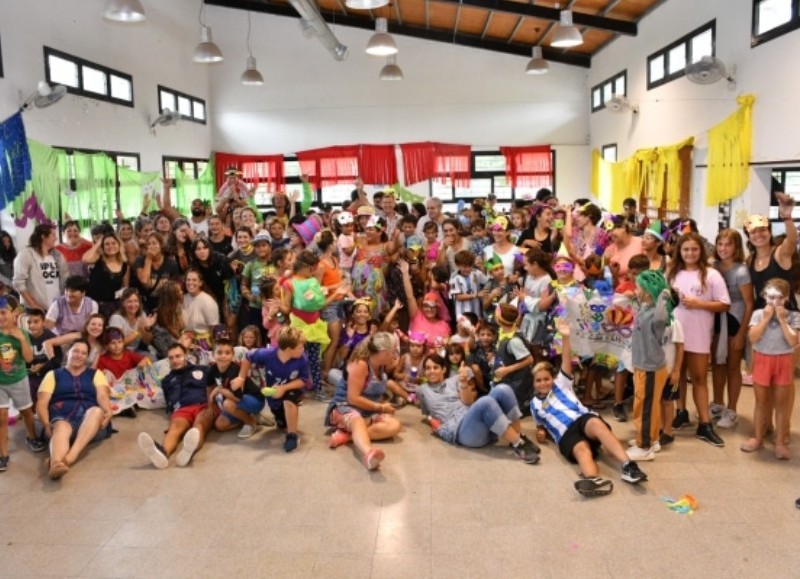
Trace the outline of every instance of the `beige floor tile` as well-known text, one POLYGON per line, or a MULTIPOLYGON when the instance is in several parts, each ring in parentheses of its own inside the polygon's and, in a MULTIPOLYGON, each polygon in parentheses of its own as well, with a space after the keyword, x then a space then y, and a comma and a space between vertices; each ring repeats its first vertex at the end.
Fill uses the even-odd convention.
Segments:
POLYGON ((341 553, 320 553, 315 560, 312 572, 310 577, 322 579, 349 579, 370 578, 373 564, 372 550, 366 552, 349 554, 341 553))
POLYGON ((431 530, 429 525, 421 525, 383 524, 379 527, 375 553, 394 554, 400 554, 431 553, 431 530))
POLYGON ((375 553, 372 563, 372 577, 376 579, 405 579, 411 577, 422 579, 427 579, 434 576, 431 570, 431 555, 418 553, 412 554, 391 554, 375 553))

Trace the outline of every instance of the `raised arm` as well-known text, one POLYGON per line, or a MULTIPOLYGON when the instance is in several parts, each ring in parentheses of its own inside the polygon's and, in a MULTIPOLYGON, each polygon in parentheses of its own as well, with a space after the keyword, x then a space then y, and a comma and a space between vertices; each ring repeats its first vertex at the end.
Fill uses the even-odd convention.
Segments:
POLYGON ((791 265, 792 258, 797 248, 797 228, 792 216, 792 211, 795 204, 794 199, 790 196, 782 192, 776 192, 775 195, 779 203, 779 215, 784 223, 786 236, 784 240, 778 248, 776 257, 783 268, 788 269, 791 265))
POLYGON ((401 260, 397 263, 402 275, 404 291, 406 296, 408 305, 409 319, 413 319, 416 315, 418 310, 418 305, 414 296, 413 288, 410 277, 409 264, 405 260, 401 260))
POLYGON ((568 376, 572 376, 572 368, 571 349, 570 334, 571 330, 568 321, 563 318, 559 318, 557 322, 557 328, 562 337, 562 351, 561 372, 568 376))

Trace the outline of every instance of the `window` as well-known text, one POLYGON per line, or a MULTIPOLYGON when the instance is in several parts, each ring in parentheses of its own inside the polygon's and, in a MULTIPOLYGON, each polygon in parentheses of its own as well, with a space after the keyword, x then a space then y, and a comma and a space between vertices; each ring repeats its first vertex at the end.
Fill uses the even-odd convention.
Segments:
POLYGON ((658 87, 684 75, 687 66, 700 60, 705 56, 715 56, 715 19, 649 56, 647 60, 648 90, 658 87))
MULTIPOLYGON (((793 210, 793 217, 796 221, 800 219, 800 187, 800 167, 793 167, 789 168, 776 169, 772 171, 772 191, 782 191, 795 199, 795 206, 793 210)), ((778 204, 773 194, 770 203, 769 217, 771 221, 778 223, 783 223, 778 214, 778 204)))
POLYGON ((132 107, 134 106, 133 83, 131 75, 50 48, 44 47, 45 61, 45 75, 48 82, 52 84, 64 84, 69 92, 77 95, 132 107))
POLYGON ((622 71, 616 75, 600 83, 592 88, 591 93, 591 111, 594 112, 603 109, 611 98, 616 95, 627 96, 627 71, 622 71))
POLYGON ((755 46, 778 37, 800 27, 800 0, 753 0, 752 32, 751 45, 755 46))
POLYGON ((601 147, 602 156, 603 160, 610 162, 617 162, 617 144, 608 144, 601 147))
POLYGON ((198 179, 204 172, 208 163, 208 159, 173 157, 165 157, 162 157, 163 174, 164 178, 169 180, 172 187, 175 186, 176 171, 179 167, 189 179, 198 179))
POLYGON ((180 112, 182 118, 188 120, 202 124, 206 124, 206 105, 205 101, 196 97, 159 85, 158 87, 159 111, 162 113, 167 109, 180 112))

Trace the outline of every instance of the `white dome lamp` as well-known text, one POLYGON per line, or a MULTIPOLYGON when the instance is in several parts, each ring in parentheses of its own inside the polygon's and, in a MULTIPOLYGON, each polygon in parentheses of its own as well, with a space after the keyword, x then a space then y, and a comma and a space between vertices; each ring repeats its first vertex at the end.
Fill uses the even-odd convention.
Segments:
MULTIPOLYGON (((573 24, 573 16, 571 10, 564 10, 560 12, 560 24, 555 30, 551 44, 552 47, 561 48, 570 48, 581 45, 583 41, 581 33, 573 24)), ((556 4, 556 10, 560 6, 556 4)))
POLYGON ((261 86, 265 82, 262 74, 258 71, 256 61, 252 54, 250 41, 251 35, 251 15, 248 11, 247 51, 248 49, 248 55, 246 63, 246 69, 242 74, 240 80, 243 85, 248 86, 261 86))
POLYGON ((542 49, 539 45, 532 47, 532 59, 528 62, 525 73, 531 75, 542 75, 549 72, 549 63, 543 58, 542 49))
POLYGON ((404 75, 401 68, 396 63, 396 55, 390 55, 386 57, 386 63, 380 72, 379 77, 381 81, 400 81, 404 79, 404 75))
POLYGON ((146 15, 143 6, 139 0, 108 0, 103 15, 107 20, 125 23, 136 23, 146 20, 146 15))
POLYGON ((194 50, 193 59, 194 62, 204 64, 222 62, 223 56, 218 46, 213 42, 212 37, 211 28, 206 25, 203 18, 205 3, 201 0, 201 6, 199 14, 200 32, 200 41, 194 50))
POLYGON ((375 56, 388 56, 398 53, 398 48, 393 38, 388 32, 388 22, 386 17, 377 17, 375 23, 375 32, 369 40, 365 51, 370 55, 375 56))

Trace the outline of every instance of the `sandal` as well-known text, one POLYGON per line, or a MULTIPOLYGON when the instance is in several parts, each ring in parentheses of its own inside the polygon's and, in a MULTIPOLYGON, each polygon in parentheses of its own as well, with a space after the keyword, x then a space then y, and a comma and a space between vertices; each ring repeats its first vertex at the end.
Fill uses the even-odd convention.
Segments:
POLYGON ((65 463, 61 462, 51 462, 49 466, 49 478, 54 481, 58 480, 64 476, 69 471, 69 467, 65 463))
POLYGON ((755 452, 763 448, 763 442, 759 441, 755 438, 751 438, 745 442, 741 445, 740 450, 744 452, 749 453, 755 452))

